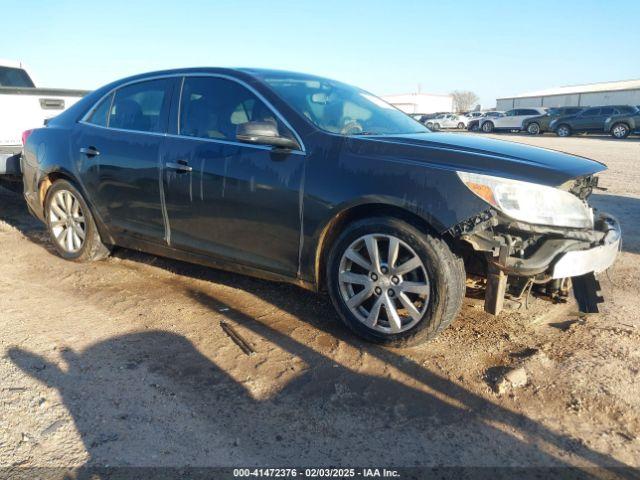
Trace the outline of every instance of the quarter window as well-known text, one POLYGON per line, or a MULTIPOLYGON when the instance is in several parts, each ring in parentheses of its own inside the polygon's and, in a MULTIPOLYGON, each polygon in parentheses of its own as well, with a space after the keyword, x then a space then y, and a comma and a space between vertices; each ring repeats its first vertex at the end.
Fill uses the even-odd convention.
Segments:
POLYGON ((292 134, 269 108, 253 93, 243 86, 231 80, 213 77, 185 77, 182 89, 181 102, 181 109, 179 115, 179 135, 190 136, 211 139, 236 140, 236 132, 238 125, 250 122, 270 122, 276 125, 281 136, 293 138, 292 134))
POLYGON ((107 127, 107 115, 109 111, 111 104, 113 94, 110 94, 101 101, 94 109, 87 121, 89 123, 94 125, 103 126, 107 127))
POLYGON ((165 79, 159 79, 134 84, 120 88, 116 91, 111 110, 109 114, 108 127, 145 132, 160 132, 162 128, 162 113, 166 108, 168 88, 171 80, 165 79))

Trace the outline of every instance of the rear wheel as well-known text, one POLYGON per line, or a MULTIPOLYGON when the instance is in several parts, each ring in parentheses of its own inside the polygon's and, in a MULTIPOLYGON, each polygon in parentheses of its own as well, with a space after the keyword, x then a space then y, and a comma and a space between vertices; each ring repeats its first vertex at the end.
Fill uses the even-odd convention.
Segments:
POLYGON ((614 124, 614 125, 611 130, 611 133, 613 137, 620 139, 626 138, 629 134, 630 133, 630 129, 628 125, 625 123, 622 122, 614 124))
POLYGON ((556 130, 556 134, 560 137, 567 137, 571 136, 572 132, 572 131, 569 125, 563 124, 558 126, 556 130))
POLYGON ((541 133, 539 124, 535 122, 531 123, 527 126, 527 132, 532 135, 537 135, 541 133))
POLYGON ((102 242, 94 220, 89 208, 79 191, 69 182, 65 180, 58 180, 48 189, 45 205, 46 222, 51 239, 57 252, 65 259, 82 262, 103 259, 109 255, 109 250, 102 242))
POLYGON ((489 133, 493 132, 494 128, 494 126, 493 122, 489 121, 487 121, 482 124, 481 129, 484 133, 489 133))
POLYGON ((463 122, 459 122, 457 126, 457 128, 461 130, 464 129, 465 129, 465 124, 463 122))
POLYGON ((328 288, 332 301, 344 323, 356 333, 367 340, 385 345, 404 346, 421 342, 433 338, 452 322, 460 307, 465 289, 465 273, 462 261, 452 253, 443 241, 419 230, 405 222, 394 218, 382 217, 358 221, 348 227, 333 245, 326 265, 328 288))
POLYGON ((441 128, 440 124, 436 122, 432 124, 432 129, 435 131, 439 131, 441 128))

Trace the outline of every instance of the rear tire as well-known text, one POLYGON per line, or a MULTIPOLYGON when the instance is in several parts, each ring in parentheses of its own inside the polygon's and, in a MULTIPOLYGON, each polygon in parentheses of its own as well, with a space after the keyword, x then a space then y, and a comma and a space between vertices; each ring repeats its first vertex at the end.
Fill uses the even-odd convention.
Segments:
POLYGON ((458 129, 461 130, 465 129, 465 124, 463 122, 459 122, 457 126, 458 129))
POLYGON ((438 123, 433 123, 432 125, 432 129, 435 131, 439 131, 441 128, 440 124, 438 123))
POLYGON ((627 137, 630 133, 630 128, 625 122, 620 122, 613 125, 611 129, 611 135, 615 138, 619 139, 623 139, 627 137))
POLYGON ((454 320, 460 308, 465 291, 465 272, 462 260, 454 255, 443 240, 419 230, 406 222, 392 217, 381 217, 360 220, 349 225, 331 247, 326 266, 327 287, 333 304, 343 322, 360 337, 375 343, 398 347, 412 345, 434 338, 454 320))
POLYGON ((487 121, 483 123, 481 127, 482 132, 486 133, 490 133, 493 132, 494 128, 494 126, 493 122, 489 121, 487 121))
POLYGON ((568 137, 572 135, 572 131, 570 126, 566 124, 561 124, 556 128, 556 132, 557 136, 562 137, 568 137))
POLYGON ((44 210, 46 223, 53 245, 60 256, 68 260, 80 262, 94 261, 104 259, 110 254, 109 250, 102 242, 92 214, 86 202, 79 191, 69 182, 65 180, 57 180, 52 184, 47 193, 44 210))

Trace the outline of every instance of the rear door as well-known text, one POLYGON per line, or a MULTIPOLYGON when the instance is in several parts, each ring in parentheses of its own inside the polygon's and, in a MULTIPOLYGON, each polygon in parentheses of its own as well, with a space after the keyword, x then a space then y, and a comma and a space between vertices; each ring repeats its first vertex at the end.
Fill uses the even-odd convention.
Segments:
POLYGON ((159 175, 159 157, 164 140, 174 78, 165 78, 139 82, 121 87, 97 104, 81 123, 78 136, 74 140, 74 148, 81 167, 81 177, 90 195, 90 199, 99 215, 115 236, 138 237, 163 243, 164 235, 164 223, 160 200, 159 175))
POLYGON ((575 118, 571 123, 571 126, 574 131, 583 132, 590 131, 596 128, 599 122, 600 110, 599 106, 594 108, 589 108, 585 110, 577 116, 575 118))
POLYGON ((303 151, 275 152, 270 146, 241 143, 236 138, 237 125, 250 121, 264 121, 275 122, 281 135, 294 136, 275 111, 260 98, 255 91, 232 79, 213 76, 189 76, 184 78, 179 99, 173 106, 180 105, 175 134, 169 137, 163 157, 163 184, 170 234, 170 246, 232 261, 237 263, 290 275, 297 273, 300 235, 300 193, 302 186, 305 157, 303 151))
POLYGON ((516 114, 517 110, 513 109, 506 112, 504 116, 491 119, 494 124, 496 128, 515 128, 517 121, 516 114))

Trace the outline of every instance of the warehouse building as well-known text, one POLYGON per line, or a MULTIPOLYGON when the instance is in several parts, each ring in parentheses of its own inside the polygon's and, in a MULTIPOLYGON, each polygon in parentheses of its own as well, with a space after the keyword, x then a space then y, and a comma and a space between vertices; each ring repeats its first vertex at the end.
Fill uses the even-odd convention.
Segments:
POLYGON ((426 114, 440 112, 453 112, 453 97, 450 95, 443 95, 423 93, 408 93, 410 94, 387 95, 381 97, 386 101, 408 114, 426 114))
POLYGON ((496 103, 496 109, 504 111, 522 107, 548 107, 571 106, 616 105, 640 105, 640 80, 627 80, 622 81, 597 83, 553 88, 519 95, 513 97, 497 98, 496 103))

